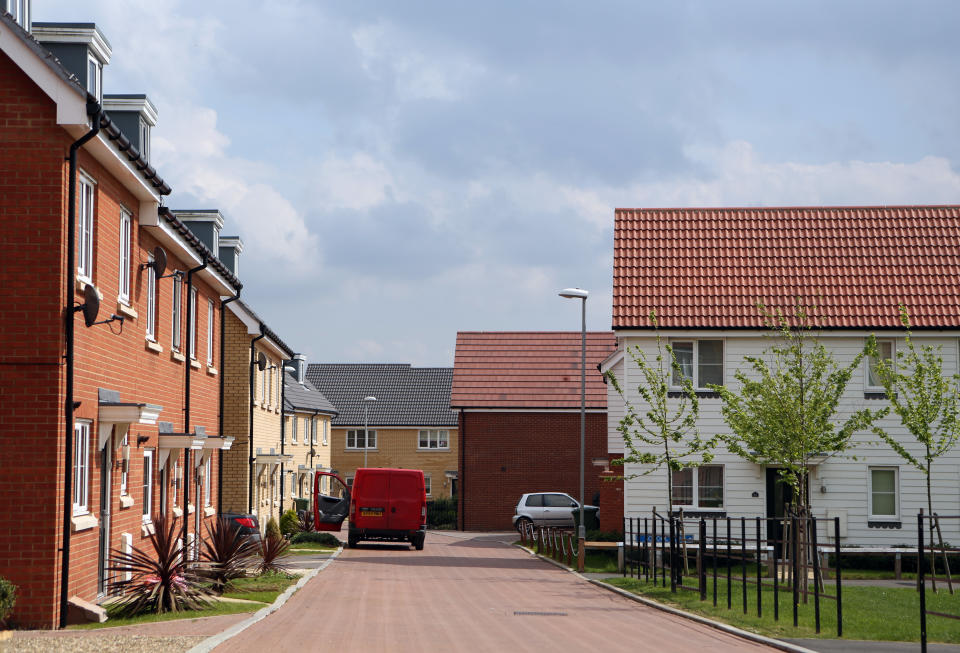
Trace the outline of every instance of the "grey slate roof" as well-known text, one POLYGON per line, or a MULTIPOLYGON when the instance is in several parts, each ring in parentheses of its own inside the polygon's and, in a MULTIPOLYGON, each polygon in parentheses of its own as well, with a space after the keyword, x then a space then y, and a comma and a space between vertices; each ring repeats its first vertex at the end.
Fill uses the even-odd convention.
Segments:
POLYGON ((297 382, 295 373, 285 373, 284 378, 285 388, 284 392, 285 410, 299 410, 316 411, 327 414, 335 415, 339 412, 330 401, 305 377, 303 386, 297 382))
POLYGON ((458 423, 457 414, 449 408, 453 368, 415 368, 407 364, 308 364, 306 376, 339 409, 339 415, 331 421, 334 426, 363 426, 364 416, 363 397, 373 395, 378 399, 369 405, 369 426, 422 426, 455 427, 458 423))

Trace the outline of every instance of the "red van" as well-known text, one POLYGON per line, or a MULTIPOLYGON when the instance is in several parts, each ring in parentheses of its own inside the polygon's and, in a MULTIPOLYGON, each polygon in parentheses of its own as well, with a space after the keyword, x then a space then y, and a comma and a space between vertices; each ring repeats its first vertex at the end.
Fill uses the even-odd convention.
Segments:
POLYGON ((418 551, 424 548, 426 524, 426 497, 424 476, 422 470, 379 468, 359 468, 355 474, 352 489, 328 494, 320 492, 322 476, 331 476, 345 488, 341 479, 332 473, 317 472, 314 485, 315 523, 317 530, 339 531, 349 505, 349 517, 348 546, 352 548, 361 540, 409 541, 418 551))

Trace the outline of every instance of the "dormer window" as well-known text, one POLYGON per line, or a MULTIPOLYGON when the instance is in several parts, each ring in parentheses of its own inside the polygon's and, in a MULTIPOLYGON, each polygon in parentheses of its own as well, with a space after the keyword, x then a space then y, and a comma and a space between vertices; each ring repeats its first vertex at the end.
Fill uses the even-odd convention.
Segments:
POLYGON ((87 63, 87 85, 86 90, 95 97, 98 102, 102 102, 102 66, 98 59, 89 53, 87 63))
POLYGON ((148 123, 141 119, 139 122, 139 135, 140 151, 144 159, 148 161, 150 160, 150 127, 148 123))
POLYGON ((30 31, 30 4, 29 0, 4 0, 2 5, 5 9, 24 30, 30 31))

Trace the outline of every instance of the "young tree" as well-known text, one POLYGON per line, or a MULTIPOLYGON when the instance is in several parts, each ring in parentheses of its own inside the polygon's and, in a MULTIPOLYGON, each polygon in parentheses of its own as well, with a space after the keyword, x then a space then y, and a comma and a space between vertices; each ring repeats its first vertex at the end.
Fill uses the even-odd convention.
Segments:
POLYGON ((734 374, 740 386, 737 392, 724 386, 710 386, 721 396, 723 417, 733 433, 723 438, 732 452, 754 463, 779 467, 784 480, 793 490, 798 513, 808 515, 807 496, 809 465, 813 457, 843 452, 848 449, 853 433, 869 428, 873 421, 886 413, 886 409, 881 411, 859 410, 841 421, 836 418, 839 403, 853 372, 860 365, 864 352, 859 352, 848 366, 840 366, 815 335, 806 308, 799 304, 790 319, 778 311, 772 312, 759 302, 758 307, 777 342, 761 355, 745 357, 752 374, 739 370, 734 374))
MULTIPOLYGON (((606 377, 624 400, 624 416, 617 427, 624 440, 626 455, 613 464, 638 464, 646 466, 644 470, 627 478, 651 474, 660 469, 666 469, 668 514, 673 514, 673 472, 707 463, 712 460, 715 441, 701 439, 696 425, 699 412, 698 398, 691 381, 684 373, 677 361, 671 344, 664 342, 658 330, 656 334, 657 354, 653 361, 649 360, 646 353, 638 347, 627 348, 627 352, 640 370, 642 381, 636 387, 644 405, 639 408, 633 404, 613 373, 607 372, 606 377), (670 386, 680 387, 679 397, 670 397, 670 386)), ((648 316, 655 329, 659 327, 654 310, 648 316)))
POLYGON ((900 321, 906 330, 905 347, 896 351, 894 359, 883 356, 875 334, 868 339, 867 350, 871 358, 871 370, 884 389, 890 405, 921 450, 920 454, 912 453, 904 442, 891 435, 877 424, 872 430, 908 463, 923 473, 926 481, 927 505, 930 516, 930 545, 932 551, 935 525, 932 497, 932 466, 935 460, 950 451, 956 445, 960 432, 960 378, 944 376, 940 346, 926 345, 918 346, 912 341, 909 316, 905 306, 899 305, 900 321))

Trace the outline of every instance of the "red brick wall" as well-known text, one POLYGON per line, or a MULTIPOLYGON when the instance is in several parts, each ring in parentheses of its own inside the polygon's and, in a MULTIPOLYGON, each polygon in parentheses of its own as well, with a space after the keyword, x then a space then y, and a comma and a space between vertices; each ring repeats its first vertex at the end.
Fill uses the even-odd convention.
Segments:
MULTIPOLYGON (((65 436, 64 418, 65 382, 63 326, 68 168, 65 160, 72 138, 55 123, 55 105, 4 54, 0 53, 0 244, 3 255, 0 264, 0 364, 0 506, 0 574, 20 587, 13 621, 27 626, 54 627, 58 623, 65 436)), ((121 205, 134 214, 130 301, 139 318, 117 323, 86 328, 75 313, 75 384, 76 418, 91 420, 89 509, 99 518, 101 463, 97 447, 98 387, 119 391, 121 401, 162 404, 160 420, 173 422, 176 431, 184 430, 184 374, 188 364, 171 359, 172 278, 158 281, 158 341, 164 349, 160 354, 145 347, 146 272, 138 269, 157 242, 137 224, 139 202, 83 150, 78 166, 96 180, 94 282, 102 294, 101 320, 118 311, 118 278, 119 222, 121 205)), ((132 507, 119 507, 120 469, 115 463, 110 472, 112 491, 110 548, 120 548, 120 533, 132 533, 134 546, 150 546, 141 535, 143 496, 143 448, 157 448, 156 426, 130 426, 129 495, 136 501, 132 507), (139 435, 146 436, 147 442, 136 444, 139 435)), ((218 435, 218 375, 206 372, 207 298, 215 299, 214 335, 219 333, 219 295, 195 274, 194 281, 199 290, 197 306, 197 357, 202 366, 191 371, 191 426, 202 425, 210 435, 218 435)), ((72 534, 69 593, 94 602, 97 597, 98 527, 72 534)), ((169 269, 187 270, 191 265, 168 249, 169 269)), ((186 352, 187 291, 184 286, 181 329, 186 352)), ((216 508, 217 455, 213 452, 212 503, 216 508)), ((160 508, 159 470, 155 469, 154 509, 160 508)), ((191 483, 191 502, 202 511, 195 487, 191 483)), ((215 367, 219 369, 219 343, 215 339, 215 367)), ((74 292, 73 302, 83 302, 82 294, 74 292)))
MULTIPOLYGON (((503 530, 512 528, 512 519, 517 501, 524 492, 563 491, 576 498, 579 494, 580 416, 577 412, 565 413, 537 412, 460 412, 460 427, 462 454, 459 468, 460 490, 460 527, 465 530, 503 530)), ((601 468, 592 465, 592 458, 607 458, 607 433, 606 414, 587 413, 584 478, 586 503, 591 503, 595 493, 601 490, 598 474, 601 468)), ((604 521, 605 511, 600 510, 601 528, 609 528, 604 521)))

